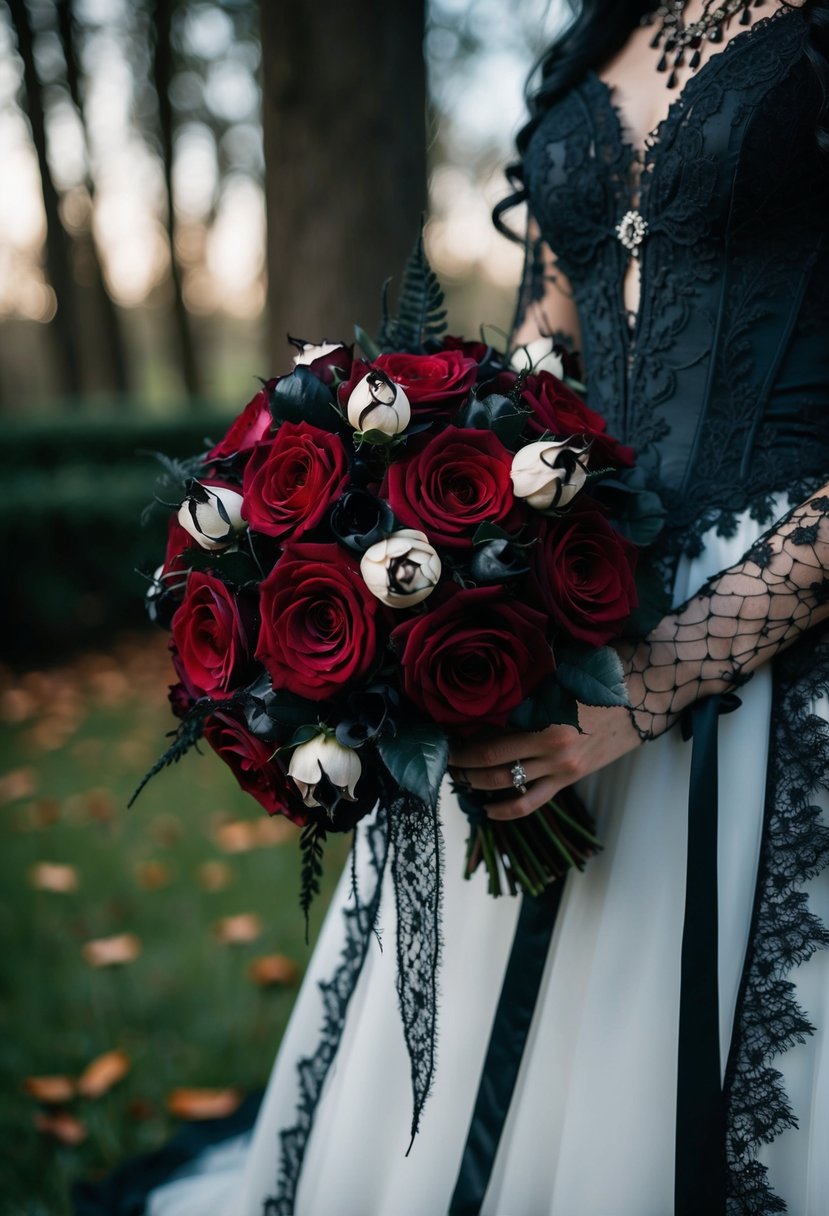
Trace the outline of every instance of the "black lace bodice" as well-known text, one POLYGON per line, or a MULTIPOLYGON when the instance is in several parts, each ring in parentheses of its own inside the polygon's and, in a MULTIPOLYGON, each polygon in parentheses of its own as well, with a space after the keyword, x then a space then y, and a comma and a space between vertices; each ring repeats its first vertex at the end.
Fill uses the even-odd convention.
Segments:
POLYGON ((609 428, 654 461, 654 477, 670 510, 669 547, 695 552, 703 529, 715 522, 726 532, 735 514, 750 505, 757 519, 769 519, 773 492, 784 490, 804 496, 829 476, 829 174, 817 151, 814 134, 819 98, 813 71, 804 54, 807 27, 799 10, 781 9, 732 39, 691 78, 652 137, 642 163, 626 137, 609 87, 592 71, 547 111, 531 139, 523 164, 531 211, 572 287, 579 314, 590 404, 607 418, 609 428), (624 306, 623 285, 629 254, 615 233, 618 222, 635 205, 649 228, 641 247, 641 307, 632 328, 624 306))

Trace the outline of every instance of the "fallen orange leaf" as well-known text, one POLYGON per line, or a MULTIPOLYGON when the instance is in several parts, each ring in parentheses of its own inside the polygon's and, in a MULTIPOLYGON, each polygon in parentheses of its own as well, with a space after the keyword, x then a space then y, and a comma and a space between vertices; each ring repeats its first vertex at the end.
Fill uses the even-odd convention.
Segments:
POLYGON ((248 975, 251 980, 260 986, 283 985, 291 985, 295 983, 299 974, 299 968, 296 962, 286 956, 278 954, 259 956, 252 960, 248 968, 248 975))
POLYGON ((241 1092, 235 1088, 223 1089, 186 1089, 182 1088, 171 1091, 167 1099, 167 1106, 171 1113, 177 1117, 191 1120, 220 1118, 232 1114, 240 1105, 242 1098, 241 1092))
POLYGON ((221 823, 216 827, 214 833, 217 845, 224 851, 230 853, 243 852, 258 848, 278 846, 297 839, 298 831, 288 820, 281 816, 267 817, 263 816, 254 820, 237 820, 221 823))
POLYGON ((170 869, 162 862, 154 861, 138 862, 135 867, 137 879, 140 885, 147 890, 155 890, 160 889, 168 885, 170 881, 170 869))
POLYGON ((32 867, 29 872, 30 883, 36 889, 60 893, 70 893, 76 891, 78 887, 78 875, 75 867, 59 863, 41 862, 32 867))
POLYGON ((66 1112, 59 1112, 52 1114, 38 1112, 35 1117, 35 1127, 43 1134, 48 1135, 66 1145, 77 1145, 83 1142, 87 1136, 86 1126, 78 1119, 66 1112))
POLYGON ((217 939, 224 944, 243 944, 253 941, 261 935, 263 927, 260 916, 250 913, 244 913, 221 918, 215 922, 214 929, 217 939))
POLYGON ((125 933, 104 938, 93 939, 85 943, 82 948, 83 956, 89 965, 95 967, 102 967, 127 963, 135 960, 141 953, 141 942, 135 934, 125 933))
POLYGON ((36 1076, 26 1077, 23 1083, 25 1091, 37 1101, 46 1104, 57 1104, 69 1101, 75 1096, 75 1083, 72 1078, 66 1076, 54 1075, 52 1076, 36 1076))
POLYGON ((227 887, 233 879, 233 872, 230 866, 222 861, 214 860, 203 863, 198 870, 198 882, 204 890, 211 892, 219 891, 227 887))
POLYGON ((131 1065, 130 1057, 122 1050, 116 1049, 107 1052, 93 1059, 82 1072, 77 1082, 77 1091, 82 1097, 97 1098, 104 1094, 122 1079, 129 1072, 131 1065))
POLYGON ((84 799, 87 813, 90 819, 100 822, 108 822, 115 816, 115 800, 112 791, 106 788, 99 787, 91 789, 87 792, 84 799))
POLYGON ((34 769, 30 767, 13 769, 0 777, 0 804, 31 796, 37 788, 37 777, 34 769))
POLYGON ((242 820, 228 822, 220 825, 216 828, 215 837, 217 845, 224 851, 228 853, 239 853, 247 851, 254 847, 254 836, 251 822, 242 820))

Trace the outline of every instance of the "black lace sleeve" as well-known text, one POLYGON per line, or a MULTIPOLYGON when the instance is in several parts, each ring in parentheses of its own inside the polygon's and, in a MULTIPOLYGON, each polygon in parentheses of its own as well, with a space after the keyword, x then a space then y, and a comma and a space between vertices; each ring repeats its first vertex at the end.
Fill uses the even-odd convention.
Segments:
POLYGON ((529 216, 524 243, 524 265, 518 293, 509 346, 512 350, 516 344, 516 338, 530 322, 539 335, 551 337, 566 351, 573 352, 577 346, 577 319, 571 290, 568 282, 558 267, 555 256, 541 235, 538 224, 529 216))
POLYGON ((664 619, 652 633, 625 653, 632 717, 643 741, 662 734, 687 706, 702 697, 739 686, 758 666, 795 641, 814 624, 829 617, 829 486, 818 496, 793 509, 757 540, 739 563, 709 580, 688 602, 664 619))

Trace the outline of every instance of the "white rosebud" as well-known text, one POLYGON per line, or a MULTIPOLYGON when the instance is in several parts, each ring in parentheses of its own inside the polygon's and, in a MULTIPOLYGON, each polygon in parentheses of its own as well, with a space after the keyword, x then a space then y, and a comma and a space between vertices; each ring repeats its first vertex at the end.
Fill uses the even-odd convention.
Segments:
POLYGON ((294 344, 298 347, 298 353, 292 357, 295 366, 309 365, 317 359, 333 353, 341 348, 342 344, 324 342, 316 345, 298 340, 294 340, 294 344))
POLYGON ((531 443, 520 449, 513 458, 511 472, 514 494, 538 510, 566 506, 585 484, 587 476, 584 460, 590 446, 579 440, 567 439, 563 440, 542 440, 531 443))
POLYGON ((247 526, 241 514, 243 500, 242 495, 233 490, 192 481, 188 487, 188 494, 179 508, 178 520, 182 527, 206 550, 219 550, 232 544, 237 533, 247 526))
POLYGON ((308 741, 297 746, 290 760, 288 774, 293 779, 306 806, 315 807, 320 805, 315 796, 317 785, 324 777, 339 791, 345 800, 356 801, 354 791, 362 770, 361 761, 356 751, 339 743, 334 737, 321 733, 308 741))
POLYGON ((384 603, 393 608, 408 608, 421 602, 430 595, 438 583, 441 572, 441 561, 425 534, 416 530, 405 529, 398 531, 371 546, 361 558, 361 574, 369 590, 384 603))
POLYGON ((561 380, 564 375, 564 370, 562 357, 556 353, 553 337, 540 337, 514 350, 510 360, 510 367, 517 371, 527 370, 532 372, 547 371, 561 380))
POLYGON ((348 400, 347 413, 349 423, 360 432, 375 430, 391 437, 405 430, 411 418, 411 406, 403 389, 383 372, 376 369, 368 373, 354 388, 348 400))

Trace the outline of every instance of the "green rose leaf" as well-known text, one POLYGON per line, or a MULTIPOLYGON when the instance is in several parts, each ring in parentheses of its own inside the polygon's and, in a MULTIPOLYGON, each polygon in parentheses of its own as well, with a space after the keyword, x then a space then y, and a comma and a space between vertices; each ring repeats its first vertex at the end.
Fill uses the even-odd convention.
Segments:
POLYGON ((618 655, 612 648, 606 646, 595 650, 584 647, 572 647, 560 653, 556 674, 561 686, 583 704, 598 707, 628 706, 629 702, 622 665, 618 655))
POLYGON ((552 675, 541 682, 529 697, 524 700, 510 715, 509 725, 520 731, 540 731, 552 725, 569 725, 579 729, 577 698, 562 686, 556 675, 552 675))
POLYGON ((408 723, 398 725, 396 734, 389 737, 380 737, 376 743, 382 760, 391 775, 402 788, 413 794, 433 808, 437 805, 439 789, 448 764, 448 739, 443 731, 431 724, 408 723))

